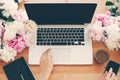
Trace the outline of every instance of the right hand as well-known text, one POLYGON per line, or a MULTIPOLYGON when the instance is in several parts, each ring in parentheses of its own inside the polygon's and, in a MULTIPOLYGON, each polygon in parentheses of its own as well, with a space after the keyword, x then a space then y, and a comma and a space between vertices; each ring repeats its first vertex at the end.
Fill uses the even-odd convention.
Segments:
POLYGON ((53 68, 53 62, 51 54, 51 49, 49 49, 45 51, 42 55, 40 59, 40 80, 48 80, 51 72, 53 68))
POLYGON ((101 79, 99 80, 117 80, 117 77, 115 73, 114 73, 112 68, 110 68, 110 70, 105 72, 101 79))

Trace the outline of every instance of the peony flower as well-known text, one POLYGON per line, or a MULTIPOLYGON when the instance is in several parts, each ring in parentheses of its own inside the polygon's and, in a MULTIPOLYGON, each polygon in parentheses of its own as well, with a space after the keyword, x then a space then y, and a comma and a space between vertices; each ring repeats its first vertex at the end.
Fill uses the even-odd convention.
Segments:
POLYGON ((107 38, 105 42, 106 46, 111 50, 119 50, 120 48, 120 29, 118 25, 119 24, 115 24, 108 26, 106 29, 107 38))
POLYGON ((106 11, 106 13, 105 14, 109 16, 111 16, 111 12, 110 11, 106 11))
POLYGON ((25 32, 24 23, 20 21, 13 21, 15 22, 8 23, 9 27, 10 27, 14 30, 16 30, 16 33, 21 34, 25 34, 25 32))
POLYGON ((32 33, 36 31, 37 27, 37 25, 34 21, 30 20, 29 20, 27 24, 25 25, 25 29, 26 33, 32 33))
POLYGON ((24 28, 24 24, 22 22, 14 21, 15 22, 8 23, 6 27, 5 27, 4 40, 5 43, 15 38, 17 36, 15 35, 19 33, 20 34, 24 34, 25 32, 24 28))
POLYGON ((12 18, 19 21, 26 22, 28 21, 28 18, 26 13, 25 10, 19 9, 21 10, 19 10, 12 15, 12 18))
POLYGON ((103 26, 104 26, 108 25, 106 21, 110 19, 110 16, 105 14, 98 14, 96 17, 98 21, 101 21, 103 26))
POLYGON ((107 47, 111 50, 119 50, 120 48, 120 17, 118 16, 119 17, 115 17, 111 16, 111 14, 108 10, 108 12, 105 13, 107 14, 99 14, 96 16, 97 18, 96 22, 92 25, 91 26, 89 30, 89 36, 94 40, 100 41, 104 42, 107 47))
POLYGON ((7 46, 3 46, 5 47, 2 49, 0 49, 0 59, 1 59, 6 62, 11 61, 9 60, 14 60, 14 56, 15 57, 17 53, 14 49, 7 46))
POLYGON ((116 17, 118 22, 119 27, 120 29, 120 16, 116 17))
POLYGON ((34 38, 33 36, 35 35, 31 33, 29 33, 24 35, 26 44, 28 48, 33 42, 34 40, 34 38))
POLYGON ((89 32, 89 36, 94 40, 101 41, 105 40, 104 31, 104 27, 102 27, 102 25, 101 21, 97 21, 91 26, 90 27, 89 32))
POLYGON ((8 42, 8 46, 14 49, 18 52, 20 52, 27 46, 25 42, 25 40, 23 36, 24 35, 20 35, 18 36, 12 40, 8 42))
POLYGON ((15 38, 16 36, 16 32, 17 34, 16 30, 11 28, 12 27, 7 27, 4 34, 4 41, 5 43, 15 38))
POLYGON ((101 21, 102 23, 103 28, 104 27, 112 24, 116 21, 116 18, 111 16, 111 15, 110 11, 107 11, 106 14, 100 14, 96 15, 97 21, 101 21))
POLYGON ((4 11, 2 12, 4 16, 9 17, 11 15, 12 15, 17 11, 18 7, 17 3, 14 2, 14 0, 1 0, 0 3, 3 3, 5 5, 1 6, 0 5, 0 9, 4 9, 4 11))

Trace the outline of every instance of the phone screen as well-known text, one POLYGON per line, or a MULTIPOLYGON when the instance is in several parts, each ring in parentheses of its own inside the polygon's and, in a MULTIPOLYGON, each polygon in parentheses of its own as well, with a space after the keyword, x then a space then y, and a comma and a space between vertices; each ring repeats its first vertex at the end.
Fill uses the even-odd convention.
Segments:
POLYGON ((109 71, 110 68, 112 68, 114 73, 117 75, 119 68, 120 65, 117 63, 113 61, 109 61, 106 68, 106 71, 109 71))

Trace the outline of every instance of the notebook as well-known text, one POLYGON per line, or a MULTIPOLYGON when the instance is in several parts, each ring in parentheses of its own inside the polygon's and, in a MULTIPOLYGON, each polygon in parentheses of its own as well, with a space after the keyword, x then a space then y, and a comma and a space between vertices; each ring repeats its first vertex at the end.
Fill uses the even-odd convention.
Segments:
POLYGON ((87 28, 86 28, 91 21, 95 11, 97 4, 95 3, 32 3, 28 2, 30 3, 25 3, 25 7, 27 14, 29 18, 30 19, 34 20, 38 25, 37 31, 35 33, 34 38, 34 42, 30 48, 29 49, 29 64, 34 65, 38 65, 40 60, 40 57, 43 52, 49 48, 51 48, 52 49, 53 63, 57 65, 75 65, 92 64, 93 60, 92 51, 92 42, 90 38, 88 37, 87 28))
POLYGON ((3 67, 5 73, 8 79, 9 80, 35 80, 34 75, 33 77, 32 73, 29 68, 24 58, 22 57, 20 58, 19 58, 12 62, 8 64, 3 67))

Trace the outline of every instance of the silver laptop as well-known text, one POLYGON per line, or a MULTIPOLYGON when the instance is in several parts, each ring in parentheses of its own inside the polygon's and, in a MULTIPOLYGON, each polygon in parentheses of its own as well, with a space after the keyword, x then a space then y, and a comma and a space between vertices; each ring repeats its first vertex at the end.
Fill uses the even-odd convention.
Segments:
POLYGON ((26 3, 25 6, 25 8, 29 18, 30 19, 34 20, 38 25, 38 27, 34 37, 34 42, 30 48, 29 49, 29 58, 28 60, 29 64, 34 65, 38 65, 40 60, 40 57, 43 52, 49 48, 53 49, 52 50, 53 61, 55 65, 86 65, 91 64, 93 63, 92 48, 92 42, 90 38, 88 37, 87 32, 87 28, 86 28, 91 21, 97 5, 96 3, 26 3))

